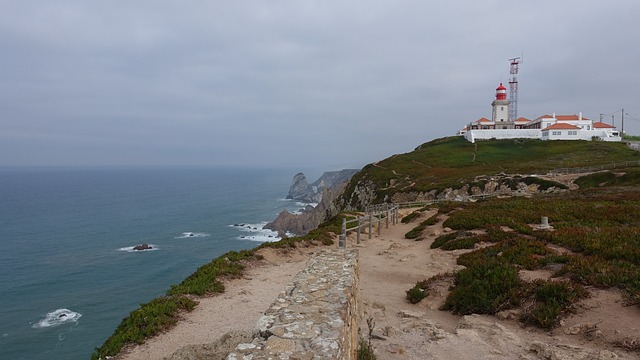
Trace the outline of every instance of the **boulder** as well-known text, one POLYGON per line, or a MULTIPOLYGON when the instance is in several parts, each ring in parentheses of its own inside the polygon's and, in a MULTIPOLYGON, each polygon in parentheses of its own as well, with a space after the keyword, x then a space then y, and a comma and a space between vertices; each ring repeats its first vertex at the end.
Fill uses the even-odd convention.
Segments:
POLYGON ((153 248, 149 245, 145 243, 139 245, 137 245, 132 248, 136 251, 149 250, 153 248))

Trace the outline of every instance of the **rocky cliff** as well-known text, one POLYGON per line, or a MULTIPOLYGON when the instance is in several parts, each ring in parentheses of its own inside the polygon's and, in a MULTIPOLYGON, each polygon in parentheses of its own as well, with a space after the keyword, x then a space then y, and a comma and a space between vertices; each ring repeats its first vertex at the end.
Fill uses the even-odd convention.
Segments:
POLYGON ((316 207, 308 206, 299 214, 292 214, 285 210, 281 212, 275 220, 264 226, 265 229, 269 229, 278 232, 282 238, 286 232, 298 235, 304 235, 315 228, 325 220, 336 215, 341 211, 335 204, 335 200, 343 193, 347 183, 343 182, 329 188, 325 188, 322 193, 321 200, 316 207))
POLYGON ((304 173, 299 173, 294 176, 286 199, 292 199, 310 203, 319 203, 322 199, 323 191, 326 189, 330 189, 339 184, 347 182, 358 170, 352 169, 345 169, 338 171, 332 171, 323 173, 321 177, 314 182, 309 184, 304 173))
POLYGON ((460 201, 468 201, 473 198, 499 196, 528 196, 538 193, 546 193, 564 191, 570 186, 558 181, 558 179, 539 176, 530 176, 501 174, 492 176, 477 176, 474 180, 467 183, 462 183, 456 188, 450 187, 425 191, 398 191, 395 187, 395 180, 391 178, 384 188, 379 188, 373 181, 361 180, 356 184, 352 192, 344 194, 337 205, 343 210, 354 211, 376 203, 385 202, 399 203, 437 200, 460 201), (380 198, 381 193, 384 197, 380 198))

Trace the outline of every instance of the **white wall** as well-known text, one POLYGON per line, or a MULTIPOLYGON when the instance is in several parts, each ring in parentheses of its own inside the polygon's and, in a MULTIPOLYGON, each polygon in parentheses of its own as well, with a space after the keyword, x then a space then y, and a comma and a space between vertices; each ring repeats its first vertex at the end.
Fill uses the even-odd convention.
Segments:
MULTIPOLYGON (((542 130, 538 129, 494 129, 490 130, 469 130, 464 135, 465 139, 473 144, 477 140, 500 139, 523 138, 543 139, 542 134, 542 130)), ((562 135, 552 135, 551 130, 549 130, 549 137, 543 140, 586 140, 591 141, 594 136, 600 138, 604 141, 621 141, 621 136, 612 136, 610 131, 604 130, 577 130, 577 135, 568 136, 568 130, 561 130, 562 135)))
POLYGON ((472 142, 472 143, 479 139, 493 139, 528 138, 532 138, 537 139, 541 138, 541 129, 492 129, 490 130, 471 130, 467 131, 464 135, 466 140, 472 142))

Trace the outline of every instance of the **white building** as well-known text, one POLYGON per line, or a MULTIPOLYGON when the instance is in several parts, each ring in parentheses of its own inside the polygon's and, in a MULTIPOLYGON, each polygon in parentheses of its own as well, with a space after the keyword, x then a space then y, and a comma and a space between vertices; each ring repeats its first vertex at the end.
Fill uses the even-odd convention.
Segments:
POLYGON ((506 88, 501 84, 496 90, 496 97, 492 104, 492 120, 482 118, 469 124, 465 128, 458 132, 458 135, 462 135, 470 142, 480 139, 535 138, 545 140, 591 140, 596 139, 606 141, 621 141, 621 134, 614 126, 600 122, 595 122, 582 116, 582 112, 577 115, 544 115, 533 120, 529 120, 521 117, 513 122, 508 121, 508 114, 509 102, 506 98, 506 88))

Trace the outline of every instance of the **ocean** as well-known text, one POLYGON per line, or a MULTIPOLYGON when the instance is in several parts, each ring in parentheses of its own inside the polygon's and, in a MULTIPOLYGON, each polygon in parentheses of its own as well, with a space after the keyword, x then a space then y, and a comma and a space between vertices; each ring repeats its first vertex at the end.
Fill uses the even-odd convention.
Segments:
POLYGON ((132 168, 0 168, 0 329, 0 359, 85 359, 110 336, 122 319, 141 304, 164 294, 172 284, 177 284, 203 264, 229 251, 253 248, 262 242, 277 240, 277 234, 260 228, 284 209, 297 210, 305 205, 285 198, 294 170, 183 168, 132 168), (148 243, 153 249, 134 252, 133 246, 148 243))

